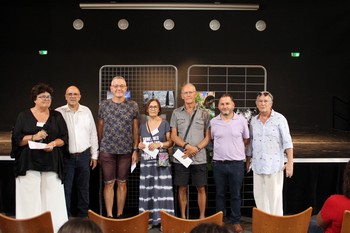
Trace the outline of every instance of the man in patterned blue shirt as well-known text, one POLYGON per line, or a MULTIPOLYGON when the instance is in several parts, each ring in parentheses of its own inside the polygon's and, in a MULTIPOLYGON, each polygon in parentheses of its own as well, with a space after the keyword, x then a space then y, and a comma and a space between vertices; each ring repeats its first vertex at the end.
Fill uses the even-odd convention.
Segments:
POLYGON ((125 203, 127 191, 127 186, 126 184, 131 165, 137 162, 138 143, 139 139, 138 133, 139 123, 139 111, 138 104, 134 101, 126 99, 125 96, 127 89, 126 81, 123 77, 119 76, 113 78, 111 83, 110 90, 113 95, 112 99, 104 100, 99 107, 97 128, 100 147, 100 153, 99 157, 102 169, 104 182, 104 198, 107 216, 113 218, 112 208, 113 210, 114 188, 115 179, 117 182, 117 192, 116 196, 117 206, 117 218, 122 218, 123 211, 125 203))
POLYGON ((253 176, 254 196, 257 208, 269 213, 277 215, 283 215, 283 192, 284 170, 286 171, 286 177, 292 177, 293 173, 293 145, 287 120, 282 114, 276 112, 272 109, 273 97, 270 92, 265 91, 259 93, 256 100, 256 104, 259 111, 259 114, 251 119, 250 126, 250 143, 247 154, 248 156, 252 156, 251 160, 252 164, 253 176), (287 158, 287 163, 284 165, 285 155, 287 158))

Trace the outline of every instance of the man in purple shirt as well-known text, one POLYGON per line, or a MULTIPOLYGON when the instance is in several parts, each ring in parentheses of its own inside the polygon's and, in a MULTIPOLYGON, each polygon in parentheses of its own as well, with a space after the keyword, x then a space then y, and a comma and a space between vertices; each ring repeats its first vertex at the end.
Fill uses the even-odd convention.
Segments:
POLYGON ((235 106, 232 95, 225 94, 220 97, 218 108, 220 110, 220 114, 211 120, 211 136, 214 145, 213 154, 213 173, 216 186, 216 211, 223 211, 225 217, 226 215, 225 199, 226 193, 226 186, 228 185, 230 193, 230 203, 231 211, 230 220, 233 225, 233 231, 236 233, 242 233, 243 230, 240 224, 241 212, 240 213, 241 201, 240 193, 244 175, 244 161, 246 158, 245 151, 245 147, 249 142, 249 132, 247 120, 243 117, 233 112, 235 106))

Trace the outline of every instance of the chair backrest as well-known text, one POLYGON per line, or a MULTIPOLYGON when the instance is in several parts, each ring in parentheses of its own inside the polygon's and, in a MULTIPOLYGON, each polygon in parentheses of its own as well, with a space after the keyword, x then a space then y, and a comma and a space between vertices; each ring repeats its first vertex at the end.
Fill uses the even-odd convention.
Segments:
POLYGON ((98 214, 91 210, 89 210, 88 213, 88 217, 98 225, 100 226, 100 227, 104 233, 111 233, 109 232, 118 233, 148 233, 149 210, 147 210, 135 216, 129 218, 119 219, 113 219, 104 217, 98 214))
POLYGON ((341 233, 349 233, 350 231, 350 212, 349 210, 345 210, 343 217, 342 225, 341 229, 341 233))
POLYGON ((48 211, 36 216, 31 218, 21 219, 17 219, 1 214, 0 215, 0 232, 3 233, 41 233, 45 232, 46 233, 53 233, 53 225, 50 211, 48 211))
POLYGON ((205 218, 203 219, 187 219, 179 218, 168 213, 161 209, 160 213, 161 219, 162 233, 190 233, 191 230, 195 227, 201 223, 216 223, 220 225, 224 224, 223 223, 223 212, 221 211, 205 218))
POLYGON ((293 215, 281 216, 273 215, 265 212, 254 207, 252 217, 252 232, 255 233, 307 233, 311 217, 312 211, 312 207, 309 208, 299 213, 293 215))

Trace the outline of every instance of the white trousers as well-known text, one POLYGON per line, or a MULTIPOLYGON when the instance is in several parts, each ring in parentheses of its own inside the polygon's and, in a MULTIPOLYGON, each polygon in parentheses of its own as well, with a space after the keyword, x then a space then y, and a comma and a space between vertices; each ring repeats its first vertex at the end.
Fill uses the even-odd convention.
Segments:
POLYGON ((268 175, 263 174, 259 174, 253 173, 253 187, 254 197, 257 208, 262 210, 271 214, 283 216, 283 185, 284 175, 283 170, 274 174, 268 175))
POLYGON ((53 172, 40 172, 31 170, 26 172, 26 176, 18 176, 16 179, 16 217, 17 219, 34 217, 46 211, 51 211, 52 220, 54 229, 54 232, 58 232, 59 228, 68 220, 63 186, 62 182, 58 177, 57 173, 53 172))

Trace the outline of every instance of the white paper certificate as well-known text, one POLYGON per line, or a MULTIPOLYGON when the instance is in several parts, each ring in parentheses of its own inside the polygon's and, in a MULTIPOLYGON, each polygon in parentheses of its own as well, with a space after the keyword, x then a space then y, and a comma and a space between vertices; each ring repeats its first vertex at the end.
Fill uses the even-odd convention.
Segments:
POLYGON ((41 143, 32 141, 28 141, 29 147, 31 149, 44 149, 48 148, 48 147, 46 143, 41 143))
POLYGON ((136 167, 137 164, 135 163, 134 162, 131 166, 131 171, 130 169, 131 173, 132 173, 136 167))
POLYGON ((181 157, 185 154, 180 150, 178 148, 175 153, 173 155, 175 158, 187 168, 188 168, 193 161, 188 157, 185 158, 185 159, 181 157))
POLYGON ((155 159, 156 158, 159 151, 158 149, 154 149, 153 151, 149 150, 148 147, 150 143, 148 143, 144 142, 145 146, 145 148, 143 150, 144 152, 151 156, 152 159, 155 159))

